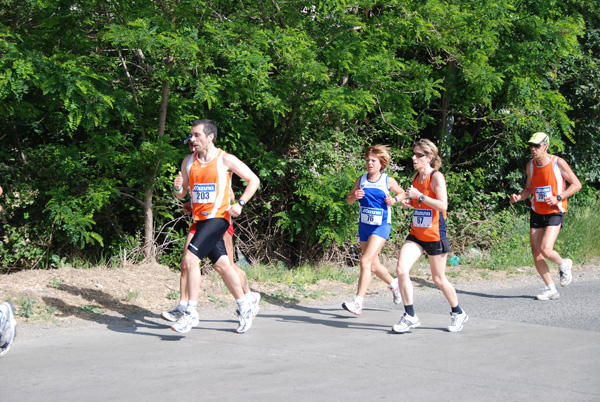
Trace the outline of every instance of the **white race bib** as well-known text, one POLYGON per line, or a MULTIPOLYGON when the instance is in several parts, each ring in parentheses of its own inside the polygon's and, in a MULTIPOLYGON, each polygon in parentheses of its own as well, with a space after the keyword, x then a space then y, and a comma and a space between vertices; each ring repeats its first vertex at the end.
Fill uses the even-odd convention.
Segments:
POLYGON ((216 199, 216 184, 195 184, 192 191, 192 199, 193 203, 203 204, 208 203, 214 203, 216 199))
POLYGON ((535 190, 535 198, 536 202, 544 202, 545 197, 549 197, 552 196, 552 191, 551 186, 544 186, 542 187, 536 187, 535 190))
POLYGON ((413 209, 413 227, 427 228, 432 226, 432 216, 433 214, 431 209, 413 209))
POLYGON ((382 209, 363 207, 361 207, 360 214, 360 222, 364 224, 373 225, 382 225, 383 211, 382 209))

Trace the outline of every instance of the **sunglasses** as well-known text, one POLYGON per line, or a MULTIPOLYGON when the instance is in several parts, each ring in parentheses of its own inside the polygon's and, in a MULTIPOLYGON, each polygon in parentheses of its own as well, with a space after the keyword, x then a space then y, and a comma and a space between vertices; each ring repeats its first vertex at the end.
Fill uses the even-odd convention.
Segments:
POLYGON ((414 152, 413 155, 414 156, 418 157, 416 158, 421 158, 427 155, 424 153, 414 152))
POLYGON ((536 148, 536 149, 541 147, 542 146, 541 142, 540 144, 531 144, 530 142, 529 147, 532 148, 536 148))

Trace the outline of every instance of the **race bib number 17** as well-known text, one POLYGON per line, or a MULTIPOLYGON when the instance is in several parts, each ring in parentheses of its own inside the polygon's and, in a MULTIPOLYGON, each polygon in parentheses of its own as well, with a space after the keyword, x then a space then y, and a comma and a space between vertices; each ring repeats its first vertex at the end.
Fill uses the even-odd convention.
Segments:
POLYGON ((193 188, 192 193, 193 203, 203 204, 206 203, 214 203, 216 199, 216 184, 195 184, 193 188))

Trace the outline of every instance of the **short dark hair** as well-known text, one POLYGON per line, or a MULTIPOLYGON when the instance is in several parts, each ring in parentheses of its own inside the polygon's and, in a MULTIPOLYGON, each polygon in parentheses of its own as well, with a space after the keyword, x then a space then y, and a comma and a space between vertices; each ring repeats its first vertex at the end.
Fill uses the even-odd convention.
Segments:
POLYGON ((208 119, 197 119, 199 120, 195 120, 192 124, 192 128, 198 125, 203 125, 205 135, 213 134, 214 136, 213 143, 216 142, 218 131, 217 127, 215 123, 208 119))

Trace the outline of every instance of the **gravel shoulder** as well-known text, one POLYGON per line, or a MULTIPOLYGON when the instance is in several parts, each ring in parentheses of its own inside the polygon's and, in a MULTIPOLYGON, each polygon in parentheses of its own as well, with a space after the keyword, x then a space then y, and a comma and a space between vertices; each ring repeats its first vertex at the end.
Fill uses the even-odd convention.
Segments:
MULTIPOLYGON (((68 267, 51 270, 39 270, 23 271, 0 276, 0 301, 9 300, 17 307, 19 326, 19 339, 25 340, 63 331, 108 327, 127 327, 144 320, 160 321, 160 312, 175 306, 179 279, 179 273, 159 264, 142 264, 113 269, 102 267, 83 269, 68 267)), ((296 305, 319 306, 340 304, 355 293, 357 285, 326 281, 321 281, 304 289, 271 283, 251 283, 252 290, 262 293, 261 311, 282 310, 296 305)), ((464 269, 460 267, 449 267, 449 278, 460 294, 496 294, 504 290, 532 286, 541 289, 542 284, 533 267, 525 267, 509 272, 483 272, 464 269)), ((203 276, 199 304, 200 317, 211 318, 223 318, 231 316, 235 308, 235 303, 216 274, 212 272, 203 276)), ((444 306, 443 297, 431 281, 427 267, 414 268, 411 275, 415 289, 415 299, 421 300, 424 295, 431 295, 440 306, 444 306)), ((374 278, 366 298, 366 306, 386 308, 397 308, 390 303, 391 295, 384 282, 374 278)), ((574 268, 575 281, 600 280, 600 265, 594 264, 574 268)), ((340 269, 354 269, 358 275, 358 267, 340 269)))

